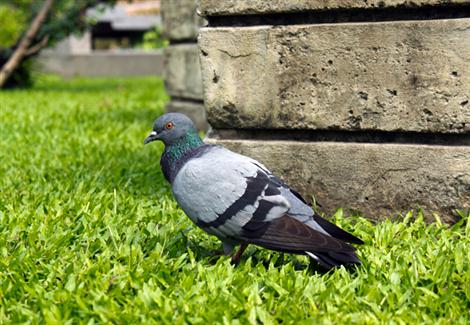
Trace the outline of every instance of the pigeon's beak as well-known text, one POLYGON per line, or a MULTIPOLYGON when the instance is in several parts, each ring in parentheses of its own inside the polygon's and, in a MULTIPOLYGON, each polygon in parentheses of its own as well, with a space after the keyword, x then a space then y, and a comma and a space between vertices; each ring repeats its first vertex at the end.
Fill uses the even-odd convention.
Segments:
POLYGON ((156 131, 152 131, 145 139, 144 141, 144 145, 157 140, 159 139, 158 134, 156 131))

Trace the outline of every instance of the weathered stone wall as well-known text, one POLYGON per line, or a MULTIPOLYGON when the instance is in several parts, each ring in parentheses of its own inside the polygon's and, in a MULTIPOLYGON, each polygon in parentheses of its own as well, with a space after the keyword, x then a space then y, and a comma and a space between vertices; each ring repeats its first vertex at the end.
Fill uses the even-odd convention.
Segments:
POLYGON ((209 141, 223 144, 259 159, 306 195, 315 195, 327 213, 341 207, 362 211, 372 218, 382 218, 417 207, 438 212, 448 221, 455 220, 455 209, 470 209, 470 56, 470 1, 417 0, 359 1, 269 1, 200 0, 200 11, 208 18, 209 26, 200 30, 199 43, 205 103, 209 122, 214 129, 209 141))
POLYGON ((205 130, 207 127, 202 91, 201 73, 198 53, 197 38, 199 28, 203 23, 203 19, 196 14, 196 0, 162 0, 161 5, 163 29, 164 34, 170 41, 170 46, 165 49, 164 56, 164 73, 166 89, 171 97, 171 101, 166 108, 167 112, 179 112, 184 113, 193 119, 199 129, 205 130))

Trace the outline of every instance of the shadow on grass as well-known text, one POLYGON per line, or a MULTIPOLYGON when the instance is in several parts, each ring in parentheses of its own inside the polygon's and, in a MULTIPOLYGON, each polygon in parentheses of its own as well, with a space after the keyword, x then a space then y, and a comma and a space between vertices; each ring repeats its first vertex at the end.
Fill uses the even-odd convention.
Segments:
MULTIPOLYGON (((239 264, 231 264, 236 269, 242 269, 246 262, 254 266, 258 266, 262 265, 265 270, 273 268, 278 269, 288 264, 292 264, 295 271, 307 271, 310 275, 317 274, 323 275, 328 273, 332 270, 327 270, 322 267, 316 262, 309 258, 306 260, 298 257, 300 255, 271 251, 251 244, 242 257, 239 264)), ((213 247, 204 246, 189 240, 184 236, 179 236, 178 238, 185 247, 193 252, 195 260, 201 263, 206 263, 211 265, 215 265, 221 260, 231 260, 230 256, 221 255, 219 250, 213 247)), ((173 258, 177 258, 181 254, 185 253, 185 250, 181 250, 176 254, 168 254, 173 258)), ((356 269, 354 266, 347 266, 346 268, 350 273, 354 273, 356 269)))

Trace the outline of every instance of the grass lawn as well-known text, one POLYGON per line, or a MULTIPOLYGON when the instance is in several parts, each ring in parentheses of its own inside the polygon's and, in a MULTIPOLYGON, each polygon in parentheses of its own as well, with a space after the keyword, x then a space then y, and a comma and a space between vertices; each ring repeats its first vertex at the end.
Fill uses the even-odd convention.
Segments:
POLYGON ((390 323, 395 324, 470 324, 470 224, 466 215, 460 223, 450 227, 437 222, 427 226, 419 215, 408 214, 404 221, 399 223, 387 221, 375 225, 361 217, 343 218, 340 209, 333 218, 336 222, 367 242, 358 252, 364 264, 352 273, 341 268, 326 274, 317 273, 308 267, 308 259, 251 247, 240 265, 234 268, 227 258, 211 256, 211 251, 219 248, 218 242, 195 227, 177 206, 159 168, 161 143, 143 147, 143 140, 150 130, 154 118, 162 113, 166 97, 161 80, 153 78, 111 79, 78 79, 67 81, 48 76, 40 78, 32 90, 0 91, 0 324, 28 322, 46 324, 79 323, 155 323, 244 324, 248 323, 323 324, 357 323, 362 324, 390 323))

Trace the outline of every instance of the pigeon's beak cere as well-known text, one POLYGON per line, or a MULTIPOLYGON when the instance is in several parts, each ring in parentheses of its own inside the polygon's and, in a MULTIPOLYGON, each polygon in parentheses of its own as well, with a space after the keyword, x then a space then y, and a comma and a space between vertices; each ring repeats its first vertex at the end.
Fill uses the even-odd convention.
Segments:
POLYGON ((156 131, 152 131, 145 139, 144 141, 144 145, 157 140, 159 139, 158 134, 156 131))

